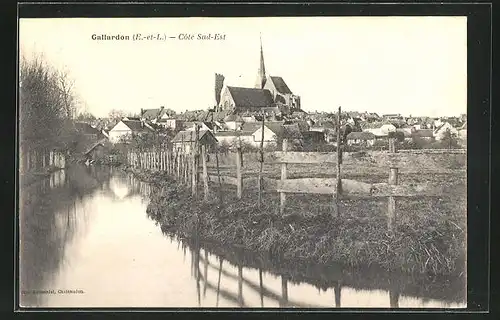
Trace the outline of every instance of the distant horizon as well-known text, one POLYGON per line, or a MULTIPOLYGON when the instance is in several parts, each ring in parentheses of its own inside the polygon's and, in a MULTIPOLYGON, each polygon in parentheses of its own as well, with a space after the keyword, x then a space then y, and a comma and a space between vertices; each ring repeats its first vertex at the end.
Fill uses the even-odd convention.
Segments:
POLYGON ((141 108, 148 109, 164 106, 179 113, 196 110, 207 110, 215 105, 214 81, 216 72, 226 77, 225 85, 253 87, 258 67, 261 33, 267 75, 281 76, 293 92, 301 97, 302 109, 307 112, 336 112, 340 105, 343 111, 372 112, 379 114, 400 114, 404 116, 425 117, 459 116, 467 113, 467 78, 466 17, 289 17, 285 18, 193 18, 97 19, 93 18, 61 19, 20 19, 20 54, 29 58, 33 53, 42 53, 46 60, 57 68, 68 70, 75 83, 75 87, 88 112, 99 118, 105 117, 113 109, 139 114, 141 108), (93 40, 93 35, 132 35, 138 33, 161 33, 177 39, 139 42, 111 40, 103 41, 93 40), (178 40, 179 34, 199 34, 225 34, 225 40, 178 40))

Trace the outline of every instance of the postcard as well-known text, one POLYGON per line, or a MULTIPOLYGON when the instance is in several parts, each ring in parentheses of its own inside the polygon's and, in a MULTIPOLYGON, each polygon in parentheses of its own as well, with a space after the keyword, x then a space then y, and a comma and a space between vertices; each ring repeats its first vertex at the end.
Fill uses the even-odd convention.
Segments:
POLYGON ((340 17, 223 17, 145 18, 20 18, 19 23, 19 256, 19 302, 23 308, 135 308, 467 308, 467 183, 467 16, 340 17))

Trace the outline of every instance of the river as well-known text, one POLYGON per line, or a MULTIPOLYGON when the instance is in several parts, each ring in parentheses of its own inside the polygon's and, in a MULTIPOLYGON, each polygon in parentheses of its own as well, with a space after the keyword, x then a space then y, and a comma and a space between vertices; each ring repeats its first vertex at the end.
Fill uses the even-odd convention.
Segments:
POLYGON ((159 225, 148 217, 146 210, 151 187, 119 169, 103 167, 85 167, 75 166, 55 173, 50 177, 20 190, 20 224, 19 265, 20 305, 24 307, 231 307, 282 307, 361 308, 365 307, 456 308, 466 307, 464 279, 419 279, 403 275, 389 274, 379 270, 353 270, 339 266, 308 266, 289 268, 268 258, 261 259, 240 251, 181 239, 163 233, 159 225))

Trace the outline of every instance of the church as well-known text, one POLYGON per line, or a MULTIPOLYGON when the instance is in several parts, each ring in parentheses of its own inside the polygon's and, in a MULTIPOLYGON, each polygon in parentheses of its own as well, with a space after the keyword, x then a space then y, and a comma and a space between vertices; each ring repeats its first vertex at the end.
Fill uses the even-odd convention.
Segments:
POLYGON ((216 74, 215 78, 216 111, 224 112, 227 114, 235 114, 239 115, 260 113, 269 116, 281 116, 290 114, 296 111, 301 111, 300 106, 300 96, 293 94, 282 77, 276 76, 266 75, 263 50, 261 40, 260 47, 260 64, 258 69, 256 82, 253 88, 229 86, 224 85, 224 75, 216 74))

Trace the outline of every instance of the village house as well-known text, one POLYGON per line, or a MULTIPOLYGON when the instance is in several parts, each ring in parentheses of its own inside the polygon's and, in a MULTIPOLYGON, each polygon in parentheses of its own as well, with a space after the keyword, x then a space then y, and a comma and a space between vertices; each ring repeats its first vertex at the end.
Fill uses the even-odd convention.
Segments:
POLYGON ((383 117, 382 118, 386 119, 387 120, 399 120, 403 118, 401 115, 402 114, 385 114, 381 116, 383 117))
POLYGON ((165 114, 165 109, 162 105, 160 108, 152 109, 143 109, 141 108, 140 116, 140 120, 145 121, 149 121, 152 123, 157 123, 165 114))
POLYGON ((382 128, 367 128, 362 131, 365 132, 372 133, 374 136, 376 141, 377 140, 383 140, 388 138, 388 132, 385 132, 380 129, 382 128))
POLYGON ((251 131, 220 131, 214 134, 216 138, 220 144, 227 144, 232 146, 235 145, 239 140, 242 144, 246 143, 252 146, 258 147, 254 140, 253 132, 251 131))
POLYGON ((258 121, 254 115, 246 114, 248 115, 242 115, 242 118, 243 122, 256 122, 258 121))
POLYGON ((90 139, 91 140, 97 140, 102 137, 102 135, 101 131, 96 128, 85 122, 75 122, 75 128, 77 132, 81 134, 86 138, 90 139))
POLYGON ((329 121, 318 121, 314 123, 309 127, 309 131, 318 132, 319 132, 323 133, 324 137, 324 141, 328 143, 331 141, 335 140, 335 135, 334 137, 335 129, 335 125, 333 122, 329 121))
POLYGON ((151 132, 155 131, 151 126, 144 121, 136 120, 129 120, 129 118, 124 118, 113 127, 109 132, 109 140, 114 143, 117 143, 128 137, 130 137, 134 134, 139 134, 151 132))
MULTIPOLYGON (((264 147, 277 146, 280 138, 283 137, 284 131, 283 122, 265 122, 264 127, 264 136, 263 145, 264 147)), ((255 123, 244 123, 242 127, 241 131, 246 132, 252 132, 252 144, 258 148, 262 139, 262 127, 261 123, 257 122, 255 123)))
POLYGON ((368 122, 372 122, 379 121, 381 118, 378 114, 373 112, 369 113, 370 112, 365 112, 361 117, 362 120, 368 122))
POLYGON ((298 145, 302 146, 303 144, 304 137, 303 136, 303 132, 304 132, 301 128, 298 123, 294 123, 290 124, 284 124, 283 127, 284 130, 282 134, 282 138, 286 138, 289 142, 292 147, 296 145, 298 146, 298 145))
POLYGON ((440 126, 435 128, 433 132, 433 134, 436 140, 442 140, 448 130, 452 135, 458 136, 458 132, 457 128, 453 127, 449 122, 445 122, 440 125, 440 126))
POLYGON ((397 127, 396 132, 400 132, 403 133, 404 137, 404 140, 408 142, 412 140, 412 134, 415 129, 414 129, 411 127, 408 127, 404 128, 398 128, 397 127))
POLYGON ((440 118, 435 118, 433 119, 432 120, 432 129, 435 130, 437 128, 441 127, 444 123, 442 119, 440 118))
POLYGON ((358 145, 373 146, 373 145, 375 141, 375 136, 373 133, 369 132, 352 132, 347 135, 347 144, 350 145, 358 145))
POLYGON ((183 130, 184 126, 184 121, 179 119, 171 118, 161 118, 155 123, 165 128, 171 129, 172 131, 176 131, 183 130))
POLYGON ((223 128, 219 126, 214 122, 202 121, 195 121, 193 122, 185 122, 184 125, 184 130, 187 131, 195 131, 196 125, 198 125, 200 131, 205 130, 211 131, 213 133, 223 130, 223 128))
POLYGON ((459 142, 462 147, 466 147, 467 145, 467 122, 466 122, 459 128, 458 133, 459 142))
POLYGON ((244 122, 241 116, 233 114, 231 115, 229 115, 224 118, 225 128, 228 130, 240 130, 242 125, 244 122))
POLYGON ((419 130, 416 130, 412 131, 412 137, 421 139, 425 140, 429 142, 433 140, 434 140, 434 136, 433 131, 432 129, 423 129, 419 130))
MULTIPOLYGON (((183 154, 187 154, 191 152, 193 147, 196 140, 196 132, 194 131, 183 130, 178 132, 172 140, 173 148, 175 152, 183 154)), ((200 146, 205 145, 207 152, 212 152, 217 144, 218 140, 210 130, 200 130, 198 133, 198 140, 200 146)))
POLYGON ((103 142, 99 141, 91 145, 84 153, 85 160, 98 162, 103 161, 106 157, 107 152, 106 154, 105 146, 103 142))
POLYGON ((395 132, 396 130, 396 126, 393 124, 384 124, 379 128, 381 133, 388 135, 389 132, 395 132))
POLYGON ((466 139, 467 137, 467 122, 466 122, 459 128, 458 132, 458 136, 463 139, 466 139))
POLYGON ((324 143, 326 142, 325 133, 318 131, 305 131, 307 132, 302 132, 303 140, 304 144, 319 144, 324 143))

